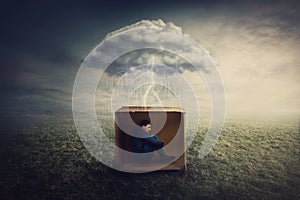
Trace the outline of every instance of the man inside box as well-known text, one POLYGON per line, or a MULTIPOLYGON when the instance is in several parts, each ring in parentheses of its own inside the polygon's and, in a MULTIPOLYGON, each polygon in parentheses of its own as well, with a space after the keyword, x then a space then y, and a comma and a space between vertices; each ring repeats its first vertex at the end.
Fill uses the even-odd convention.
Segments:
POLYGON ((135 131, 134 136, 137 136, 132 138, 131 140, 133 152, 138 153, 146 153, 143 158, 143 162, 146 162, 151 160, 154 151, 157 151, 161 159, 161 161, 165 163, 173 161, 175 158, 175 156, 170 156, 166 155, 163 149, 162 149, 164 145, 164 141, 160 140, 158 136, 156 135, 151 135, 151 124, 150 120, 145 119, 140 121, 140 127, 135 131))

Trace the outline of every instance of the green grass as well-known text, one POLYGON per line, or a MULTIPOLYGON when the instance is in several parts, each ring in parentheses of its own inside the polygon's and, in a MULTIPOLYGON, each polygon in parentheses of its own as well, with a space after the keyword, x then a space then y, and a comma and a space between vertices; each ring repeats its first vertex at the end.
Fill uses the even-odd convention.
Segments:
MULTIPOLYGON (((1 141, 0 156, 1 160, 0 199, 225 199, 300 199, 300 175, 299 170, 300 160, 300 142, 299 125, 297 121, 285 122, 263 122, 230 120, 226 122, 221 136, 211 152, 203 159, 198 159, 197 152, 207 130, 203 127, 187 151, 187 171, 181 174, 173 172, 155 172, 143 174, 132 174, 119 172, 107 167, 92 157, 82 144, 77 134, 72 120, 47 120, 22 129, 13 134, 1 134, 1 141)), ((110 134, 114 132, 112 124, 107 129, 110 134)))

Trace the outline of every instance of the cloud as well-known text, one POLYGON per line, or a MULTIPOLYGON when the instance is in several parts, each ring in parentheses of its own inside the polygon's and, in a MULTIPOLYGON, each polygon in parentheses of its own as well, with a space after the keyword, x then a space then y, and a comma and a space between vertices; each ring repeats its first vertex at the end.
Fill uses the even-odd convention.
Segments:
MULTIPOLYGON (((173 30, 180 33, 183 33, 181 27, 177 26, 173 23, 171 22, 165 23, 163 20, 159 19, 157 20, 142 20, 133 24, 126 26, 117 30, 113 31, 105 36, 104 40, 121 33, 125 32, 129 30, 143 28, 163 28, 173 30)), ((146 38, 137 38, 137 40, 143 40, 146 38)), ((156 38, 154 34, 152 38, 156 38)), ((152 39, 150 37, 146 39, 150 39, 148 40, 152 39)))
POLYGON ((174 68, 174 72, 178 72, 178 68, 180 68, 179 73, 186 69, 194 71, 194 66, 206 73, 210 71, 214 64, 207 51, 203 48, 187 34, 183 33, 181 28, 171 23, 165 23, 161 19, 157 20, 144 20, 112 32, 106 36, 101 44, 94 49, 84 61, 83 66, 99 68, 104 69, 113 62, 113 64, 106 70, 109 75, 120 75, 129 68, 135 67, 151 63, 155 60, 155 63, 162 64, 174 68))
POLYGON ((155 69, 153 71, 159 74, 165 75, 175 73, 181 73, 185 70, 195 71, 194 67, 187 61, 180 57, 167 51, 156 49, 143 49, 131 52, 130 52, 122 56, 117 59, 106 69, 106 73, 110 75, 115 75, 120 76, 125 73, 130 71, 137 70, 141 70, 150 69, 153 64, 155 69), (162 68, 157 68, 158 65, 165 66, 165 70, 162 68))

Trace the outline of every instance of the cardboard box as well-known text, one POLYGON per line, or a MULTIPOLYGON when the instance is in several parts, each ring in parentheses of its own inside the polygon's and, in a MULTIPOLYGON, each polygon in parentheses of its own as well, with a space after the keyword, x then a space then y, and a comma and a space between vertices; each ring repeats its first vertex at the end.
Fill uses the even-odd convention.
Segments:
POLYGON ((132 159, 125 153, 119 150, 115 151, 115 164, 117 164, 119 168, 123 168, 126 171, 138 172, 151 171, 151 169, 166 170, 186 170, 185 144, 184 123, 184 110, 177 107, 153 107, 131 106, 124 106, 115 112, 115 142, 118 147, 129 152, 133 152, 131 140, 132 138, 132 134, 137 128, 140 121, 144 119, 147 119, 151 121, 152 130, 151 133, 156 135, 165 142, 164 148, 165 154, 175 156, 177 159, 167 166, 163 164, 157 152, 154 152, 150 162, 144 163, 140 162, 136 162, 136 159, 132 159), (161 169, 160 166, 164 166, 161 169))

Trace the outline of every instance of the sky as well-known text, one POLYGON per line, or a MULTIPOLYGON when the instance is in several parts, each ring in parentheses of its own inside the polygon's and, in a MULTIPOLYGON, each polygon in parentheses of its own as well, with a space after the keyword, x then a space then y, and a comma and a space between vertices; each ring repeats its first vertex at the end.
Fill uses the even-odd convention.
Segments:
POLYGON ((25 117, 34 117, 38 118, 50 116, 72 117, 72 92, 76 74, 83 60, 104 38, 109 33, 142 20, 161 20, 175 24, 197 41, 208 51, 216 63, 223 80, 226 96, 226 116, 255 116, 265 118, 282 117, 300 117, 300 90, 299 86, 300 66, 300 22, 300 2, 291 0, 285 1, 202 1, 142 1, 63 1, 2 1, 0 14, 1 26, 1 54, 0 71, 1 83, 0 87, 1 95, 1 119, 14 123, 19 123, 25 117))

